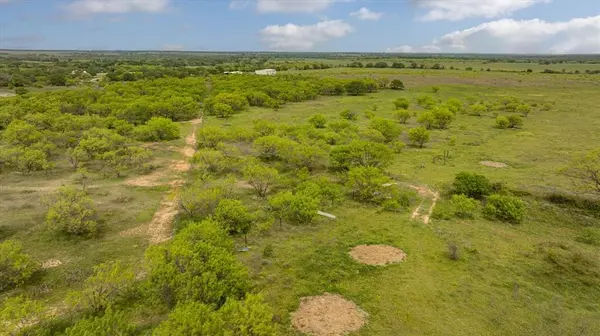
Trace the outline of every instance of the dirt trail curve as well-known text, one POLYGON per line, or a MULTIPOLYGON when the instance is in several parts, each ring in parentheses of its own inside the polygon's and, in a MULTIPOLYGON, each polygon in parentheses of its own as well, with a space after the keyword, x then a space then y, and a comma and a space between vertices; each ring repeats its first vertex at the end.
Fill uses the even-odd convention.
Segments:
POLYGON ((439 193, 432 190, 427 187, 421 187, 410 185, 411 188, 415 189, 422 198, 421 202, 419 204, 411 214, 411 219, 416 219, 420 218, 424 224, 428 224, 430 220, 431 215, 439 198, 439 193), (431 203, 425 214, 422 208, 426 198, 431 198, 431 203))
MULTIPOLYGON (((143 234, 146 233, 151 244, 158 244, 170 239, 172 235, 172 224, 174 219, 178 212, 180 186, 183 185, 183 180, 176 175, 168 184, 171 185, 171 189, 166 193, 152 219, 148 224, 122 232, 124 236, 143 234)), ((202 123, 202 118, 190 121, 193 126, 192 132, 186 138, 186 145, 180 152, 188 159, 194 155, 196 143, 196 132, 198 125, 202 123)), ((168 169, 168 173, 186 173, 192 166, 186 161, 173 161, 168 169)), ((153 183, 141 184, 132 184, 139 186, 155 186, 158 180, 150 180, 153 174, 148 174, 146 180, 138 179, 142 181, 152 181, 153 183)))

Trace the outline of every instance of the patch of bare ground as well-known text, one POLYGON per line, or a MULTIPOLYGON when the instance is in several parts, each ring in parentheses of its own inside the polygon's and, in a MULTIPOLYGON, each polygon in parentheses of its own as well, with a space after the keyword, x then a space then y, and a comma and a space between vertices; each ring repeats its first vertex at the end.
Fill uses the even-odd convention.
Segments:
POLYGON ((324 293, 320 296, 305 297, 301 299, 299 309, 292 314, 292 324, 298 331, 315 336, 341 336, 359 330, 366 322, 368 314, 363 311, 352 302, 345 299, 341 296, 337 294, 324 293))
POLYGON ((504 168, 508 167, 508 165, 502 162, 488 161, 480 161, 479 164, 484 166, 496 168, 504 168))
POLYGON ((402 262, 406 257, 406 253, 398 248, 386 245, 360 245, 351 249, 349 253, 353 259, 361 263, 371 265, 384 265, 402 262))
POLYGON ((170 170, 177 172, 188 172, 191 166, 189 162, 181 160, 174 160, 176 161, 172 161, 170 166, 170 170))
POLYGON ((169 171, 162 169, 157 169, 149 174, 141 176, 134 177, 126 180, 124 183, 129 186, 146 187, 152 187, 161 185, 161 179, 168 175, 169 171))
POLYGON ((0 97, 11 97, 16 96, 16 94, 8 92, 0 92, 0 97))
POLYGON ((411 219, 421 218, 424 224, 428 224, 430 220, 431 215, 434 209, 439 198, 439 193, 435 192, 427 187, 422 187, 410 185, 411 188, 415 189, 418 193, 423 199, 411 214, 411 219), (431 198, 431 204, 426 213, 422 213, 422 207, 425 198, 431 198))
POLYGON ((62 261, 61 261, 57 259, 49 259, 42 262, 41 267, 43 269, 48 269, 57 267, 63 264, 62 261))
POLYGON ((171 239, 172 231, 171 225, 178 212, 178 196, 176 192, 175 194, 170 194, 165 196, 162 201, 148 226, 148 233, 150 244, 158 244, 171 239))

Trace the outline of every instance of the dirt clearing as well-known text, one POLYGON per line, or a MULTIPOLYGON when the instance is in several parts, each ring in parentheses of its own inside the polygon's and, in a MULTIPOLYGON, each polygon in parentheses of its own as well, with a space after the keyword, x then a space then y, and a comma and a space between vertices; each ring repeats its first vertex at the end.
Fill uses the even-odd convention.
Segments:
POLYGON ((44 269, 54 268, 59 266, 63 264, 62 261, 61 261, 57 259, 48 259, 41 264, 41 268, 44 269))
POLYGON ((430 220, 431 215, 439 197, 439 193, 435 192, 427 187, 422 187, 412 185, 408 186, 414 189, 418 192, 419 196, 423 197, 423 199, 411 214, 411 219, 421 218, 424 224, 428 224, 430 220), (431 198, 431 204, 426 213, 422 213, 422 208, 425 198, 431 198))
POLYGON ((316 336, 341 336, 358 330, 366 323, 367 313, 363 311, 352 302, 345 299, 340 295, 326 293, 320 296, 306 297, 301 299, 299 309, 292 314, 292 325, 301 332, 316 336))
POLYGON ((484 166, 496 168, 504 168, 508 167, 508 165, 502 162, 490 161, 480 161, 479 164, 484 166))
POLYGON ((355 260, 361 263, 371 265, 384 265, 401 262, 406 259, 406 253, 398 248, 386 245, 359 245, 350 250, 349 255, 355 260))

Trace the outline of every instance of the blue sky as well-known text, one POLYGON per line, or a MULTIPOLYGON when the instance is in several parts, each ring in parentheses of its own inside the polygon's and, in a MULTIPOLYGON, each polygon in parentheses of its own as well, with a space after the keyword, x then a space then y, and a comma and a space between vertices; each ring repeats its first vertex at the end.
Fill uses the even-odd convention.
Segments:
POLYGON ((248 51, 267 50, 300 51, 441 52, 522 53, 600 53, 600 1, 593 0, 313 0, 13 0, 0 0, 0 49, 59 49, 248 51))

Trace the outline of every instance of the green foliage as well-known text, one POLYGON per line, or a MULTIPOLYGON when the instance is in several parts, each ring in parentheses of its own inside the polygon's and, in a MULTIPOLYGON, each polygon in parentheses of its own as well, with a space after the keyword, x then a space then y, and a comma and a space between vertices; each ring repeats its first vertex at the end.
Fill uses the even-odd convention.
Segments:
POLYGON ((532 109, 530 105, 526 104, 519 104, 516 109, 516 112, 520 114, 525 117, 527 117, 528 116, 532 109))
POLYGON ((496 119, 496 127, 502 129, 510 128, 509 127, 510 123, 509 119, 505 116, 497 116, 496 119))
POLYGON ((274 136, 267 136, 261 137, 255 140, 253 144, 253 148, 258 152, 258 157, 264 160, 269 161, 278 160, 282 159, 284 155, 293 149, 296 144, 297 143, 289 139, 272 135, 274 136))
POLYGON ((371 128, 366 128, 368 129, 361 130, 359 133, 360 138, 364 140, 379 143, 384 143, 386 139, 385 138, 383 134, 379 131, 375 129, 371 128))
POLYGON ((390 142, 388 145, 393 152, 396 153, 401 153, 405 147, 406 145, 404 142, 400 141, 392 141, 394 142, 390 142))
POLYGON ((485 215, 491 218, 512 223, 521 223, 525 217, 526 211, 526 206, 524 201, 517 197, 494 194, 489 196, 486 201, 484 212, 485 215))
POLYGON ((340 117, 347 120, 357 120, 358 118, 358 114, 355 112, 350 110, 350 109, 346 109, 341 112, 340 113, 340 117))
POLYGON ((413 128, 408 131, 409 138, 414 145, 418 145, 420 149, 421 148, 430 140, 430 134, 428 130, 424 127, 415 127, 417 128, 413 128))
POLYGON ((434 113, 430 111, 425 111, 421 113, 417 119, 418 124, 419 123, 428 130, 432 128, 436 123, 436 117, 434 113))
POLYGON ((600 147, 583 154, 578 154, 573 157, 569 166, 561 170, 562 174, 570 178, 578 189, 585 192, 591 192, 600 195, 600 147))
POLYGON ((43 171, 48 170, 54 167, 53 163, 48 161, 48 156, 43 150, 33 149, 29 147, 15 146, 16 147, 0 148, 0 171, 3 168, 16 170, 25 174, 36 171, 43 171))
POLYGON ((393 103, 396 110, 406 110, 408 109, 410 105, 410 101, 406 98, 403 97, 395 99, 393 103))
POLYGON ((211 114, 216 116, 220 118, 228 118, 232 116, 235 112, 232 106, 224 103, 219 102, 215 102, 212 108, 211 114))
POLYGON ((448 109, 444 107, 437 107, 432 110, 432 111, 436 126, 441 129, 446 129, 452 121, 454 118, 454 114, 448 109))
POLYGON ((306 168, 310 171, 312 171, 321 165, 325 158, 325 152, 320 148, 314 145, 304 144, 295 144, 288 150, 283 151, 282 158, 283 161, 292 165, 298 168, 306 168))
POLYGON ((227 181, 225 184, 217 186, 208 186, 201 181, 196 181, 196 182, 183 188, 180 197, 180 206, 185 212, 189 216, 196 219, 202 219, 214 213, 215 210, 221 199, 231 196, 233 181, 227 181))
POLYGON ((454 215, 459 218, 471 219, 473 218, 478 206, 478 201, 467 196, 462 194, 457 194, 452 196, 450 203, 454 209, 454 215))
POLYGON ((43 140, 43 134, 37 130, 35 126, 25 121, 15 119, 8 125, 2 136, 4 140, 13 145, 30 146, 43 140))
POLYGON ((369 119, 373 119, 375 116, 375 112, 371 110, 365 110, 363 113, 365 117, 365 118, 369 119))
POLYGON ((243 172, 244 177, 253 188, 257 192, 258 196, 264 198, 275 184, 276 184, 279 178, 279 174, 277 170, 261 164, 256 163, 252 163, 245 166, 243 172))
POLYGON ((29 255, 23 252, 21 244, 13 240, 6 240, 0 243, 0 292, 13 287, 21 285, 31 277, 38 268, 38 265, 33 261, 29 255))
POLYGON ((229 234, 247 234, 250 230, 254 219, 251 213, 249 213, 246 207, 240 200, 228 199, 221 199, 215 210, 215 218, 229 234))
POLYGON ((244 96, 236 93, 224 92, 220 92, 214 97, 205 99, 204 104, 204 110, 210 115, 214 115, 222 117, 227 117, 224 115, 222 115, 223 112, 228 113, 231 111, 235 112, 239 112, 247 109, 249 105, 248 99, 244 96), (227 105, 230 109, 224 107, 223 105, 227 105))
POLYGON ((391 120, 382 118, 374 118, 370 123, 369 127, 378 131, 384 136, 386 142, 390 142, 396 140, 400 135, 402 131, 399 125, 395 122, 391 120))
POLYGON ((327 120, 325 116, 321 114, 315 114, 308 119, 309 123, 315 127, 316 128, 325 128, 326 124, 327 124, 327 120))
POLYGON ((453 184, 453 193, 465 195, 471 198, 480 199, 484 196, 489 195, 492 191, 492 186, 489 180, 485 176, 474 173, 465 172, 461 172, 456 175, 453 184))
POLYGON ((197 130, 196 134, 197 142, 199 148, 216 148, 219 143, 224 141, 227 139, 227 135, 224 130, 220 127, 214 126, 203 126, 197 130))
POLYGON ((404 84, 401 80, 397 79, 393 79, 390 83, 390 87, 391 89, 400 90, 404 90, 405 88, 404 84))
POLYGON ((137 334, 135 326, 131 324, 125 313, 126 312, 113 310, 112 308, 108 308, 102 316, 95 316, 79 320, 72 326, 65 330, 65 336, 81 336, 104 335, 127 336, 133 336, 137 334))
POLYGON ((149 268, 148 278, 150 289, 165 303, 171 307, 178 303, 193 302, 203 303, 215 308, 220 306, 229 298, 239 299, 248 291, 250 283, 246 269, 230 252, 219 246, 214 245, 206 241, 188 240, 189 236, 183 237, 176 236, 173 240, 166 244, 151 246, 146 252, 146 263, 149 268))
POLYGON ((170 119, 161 117, 153 117, 147 121, 145 125, 139 126, 134 130, 136 138, 141 141, 161 141, 177 139, 180 137, 180 130, 177 124, 170 119))
POLYGON ((434 86, 431 88, 433 93, 435 93, 439 92, 440 88, 439 86, 434 86))
POLYGON ((353 132, 357 132, 359 128, 355 125, 346 120, 339 120, 337 121, 333 121, 329 123, 328 128, 338 133, 343 133, 344 131, 353 132))
POLYGON ((275 216, 279 219, 280 223, 287 218, 291 201, 293 197, 293 193, 290 191, 283 191, 276 194, 268 199, 269 207, 270 211, 275 214, 275 216))
POLYGON ((125 297, 135 281, 135 276, 132 270, 119 261, 104 263, 93 267, 94 274, 86 280, 82 290, 71 293, 70 300, 75 307, 82 310, 89 310, 94 313, 98 313, 103 311, 125 297))
POLYGON ((74 235, 91 235, 98 231, 99 226, 96 220, 96 210, 93 201, 89 198, 85 192, 77 190, 71 187, 63 187, 59 189, 54 202, 50 207, 45 220, 46 226, 51 230, 74 235))
MULTIPOLYGON (((394 194, 395 188, 390 188, 388 184, 390 180, 379 168, 371 167, 356 167, 349 170, 346 186, 354 199, 364 202, 372 202, 378 204, 382 204, 385 200, 393 199, 392 195, 394 194)), ((388 206, 391 206, 391 202, 388 206)))
POLYGON ((507 117, 508 121, 508 127, 511 128, 520 128, 523 124, 524 122, 521 116, 512 114, 514 115, 510 115, 507 117))
POLYGON ((275 133, 276 128, 276 124, 266 120, 260 119, 256 120, 253 120, 253 129, 261 136, 265 136, 274 135, 275 133))
POLYGON ((451 112, 455 115, 463 111, 463 108, 464 104, 460 99, 454 98, 450 98, 445 102, 444 106, 451 112))
POLYGON ((433 98, 433 97, 426 95, 421 95, 417 97, 417 104, 426 109, 430 109, 434 107, 436 105, 436 101, 433 98))
POLYGON ((361 95, 367 92, 367 87, 364 81, 360 80, 353 80, 351 81, 346 83, 345 88, 346 92, 350 95, 356 96, 361 95))
MULTIPOLYGON (((6 298, 3 300, 3 304, 0 310, 0 321, 2 321, 2 329, 6 334, 4 335, 19 335, 24 334, 23 329, 38 321, 42 316, 44 308, 40 302, 34 301, 21 295, 6 298)), ((4 282, 0 282, 1 285, 4 282)))
POLYGON ((297 224, 307 224, 311 222, 316 217, 320 201, 320 199, 308 194, 309 193, 298 192, 292 196, 289 200, 288 207, 286 213, 286 218, 291 222, 297 224))
POLYGON ((222 248, 228 251, 233 251, 234 244, 227 232, 223 227, 222 223, 218 222, 214 217, 209 217, 199 222, 193 221, 186 221, 180 224, 183 228, 177 234, 177 239, 188 242, 190 244, 196 244, 202 242, 222 248))
POLYGON ((471 115, 480 116, 481 116, 488 112, 488 110, 486 106, 482 104, 474 104, 469 107, 469 112, 471 115))
POLYGON ((232 335, 243 336, 272 336, 276 334, 272 321, 273 315, 269 307, 263 301, 261 297, 254 295, 247 295, 243 301, 229 299, 219 310, 213 310, 211 306, 196 302, 191 302, 180 305, 171 312, 168 319, 160 324, 153 332, 153 336, 189 335, 204 336, 228 336, 232 335))
POLYGON ((394 116, 400 123, 405 124, 412 116, 412 115, 408 110, 404 109, 398 109, 394 114, 394 116))
POLYGON ((361 166, 364 167, 381 167, 381 168, 391 165, 393 158, 393 154, 390 148, 383 144, 365 141, 360 141, 356 140, 347 145, 342 145, 334 147, 330 152, 330 166, 335 169, 343 169, 347 170, 353 167, 361 166))
POLYGON ((201 169, 205 169, 209 172, 219 174, 226 170, 226 169, 230 167, 228 162, 224 154, 220 150, 216 150, 207 148, 204 148, 197 151, 192 158, 191 162, 199 165, 201 169))
POLYGON ((580 232, 576 237, 575 240, 582 243, 591 245, 596 246, 600 246, 600 231, 595 228, 589 227, 587 228, 583 228, 580 232))

